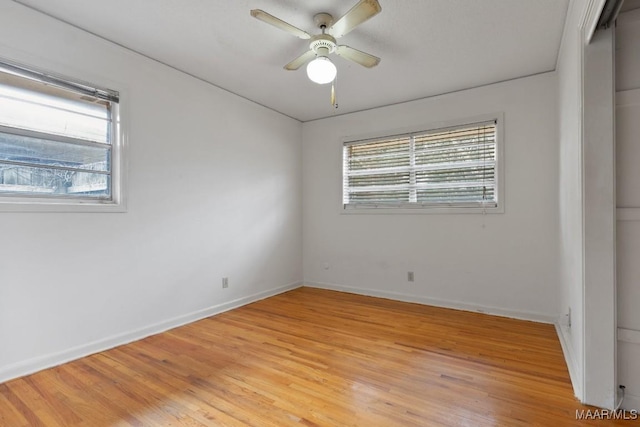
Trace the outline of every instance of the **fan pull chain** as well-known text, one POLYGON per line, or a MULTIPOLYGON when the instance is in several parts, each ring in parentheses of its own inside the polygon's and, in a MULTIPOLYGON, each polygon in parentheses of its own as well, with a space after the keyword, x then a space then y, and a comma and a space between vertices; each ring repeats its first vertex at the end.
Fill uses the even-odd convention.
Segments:
POLYGON ((337 76, 336 77, 332 83, 331 88, 331 105, 336 109, 338 109, 337 97, 336 96, 337 76))

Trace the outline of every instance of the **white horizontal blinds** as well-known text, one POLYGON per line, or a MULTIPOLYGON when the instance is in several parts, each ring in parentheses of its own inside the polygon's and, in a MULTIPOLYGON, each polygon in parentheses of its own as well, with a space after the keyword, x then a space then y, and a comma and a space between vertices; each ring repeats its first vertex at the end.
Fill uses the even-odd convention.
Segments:
POLYGON ((406 137, 374 141, 362 144, 347 144, 344 148, 345 171, 344 176, 344 204, 368 203, 379 204, 395 204, 408 202, 411 189, 411 160, 410 139, 406 137))
POLYGON ((419 135, 415 135, 415 164, 417 203, 426 204, 453 204, 478 203, 488 206, 496 206, 496 123, 492 122, 419 135))
POLYGON ((496 189, 496 122, 489 122, 368 141, 347 142, 344 146, 344 167, 343 202, 345 206, 401 206, 497 206, 496 189))
POLYGON ((25 67, 20 65, 7 62, 0 62, 0 73, 13 76, 20 77, 22 81, 31 81, 43 84, 50 88, 58 88, 67 90, 68 94, 72 93, 87 96, 92 99, 97 99, 117 103, 119 102, 119 92, 97 87, 84 83, 76 81, 72 81, 59 76, 25 67))
POLYGON ((111 170, 113 129, 112 114, 117 105, 117 92, 107 92, 63 80, 56 81, 53 77, 19 68, 17 73, 11 66, 0 65, 0 196, 45 196, 110 199, 111 195, 111 170))
POLYGON ((0 72, 0 125, 91 141, 105 143, 110 143, 109 132, 111 125, 110 102, 51 86, 43 83, 0 72))

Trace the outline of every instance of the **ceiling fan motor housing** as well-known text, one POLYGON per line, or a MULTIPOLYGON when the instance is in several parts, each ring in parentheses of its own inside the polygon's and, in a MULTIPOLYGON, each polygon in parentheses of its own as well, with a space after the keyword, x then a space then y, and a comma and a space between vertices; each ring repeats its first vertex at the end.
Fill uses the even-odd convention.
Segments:
POLYGON ((314 51, 318 56, 327 56, 335 51, 337 46, 335 38, 327 34, 321 34, 313 37, 310 43, 310 49, 314 51))

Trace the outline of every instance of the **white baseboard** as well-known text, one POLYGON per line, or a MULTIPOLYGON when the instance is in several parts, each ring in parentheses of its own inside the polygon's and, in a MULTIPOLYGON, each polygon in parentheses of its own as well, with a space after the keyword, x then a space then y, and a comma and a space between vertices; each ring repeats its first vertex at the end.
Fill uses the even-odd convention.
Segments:
POLYGON ((302 282, 297 282, 244 297, 231 301, 219 304, 157 323, 149 326, 98 340, 58 352, 37 357, 0 368, 0 383, 68 362, 80 358, 148 337, 168 330, 258 301, 302 286, 302 282))
POLYGON ((623 403, 622 408, 629 411, 632 410, 640 411, 640 396, 627 394, 623 403))
POLYGON ((569 371, 570 377, 576 398, 581 402, 584 400, 581 377, 578 363, 571 342, 568 327, 561 325, 560 321, 556 321, 555 324, 556 331, 562 348, 566 363, 569 371))
POLYGON ((385 291, 372 289, 352 287, 334 284, 315 282, 309 282, 305 281, 304 286, 323 289, 332 290, 363 295, 421 304, 467 311, 476 312, 498 316, 551 324, 555 324, 556 317, 548 314, 507 309, 449 300, 385 291))
POLYGON ((622 406, 623 409, 640 411, 640 396, 636 394, 630 394, 628 390, 639 391, 638 383, 639 373, 637 362, 637 355, 640 348, 640 330, 618 327, 617 331, 618 347, 618 363, 625 366, 623 374, 625 378, 621 377, 620 367, 618 373, 620 383, 627 385, 625 396, 622 406))

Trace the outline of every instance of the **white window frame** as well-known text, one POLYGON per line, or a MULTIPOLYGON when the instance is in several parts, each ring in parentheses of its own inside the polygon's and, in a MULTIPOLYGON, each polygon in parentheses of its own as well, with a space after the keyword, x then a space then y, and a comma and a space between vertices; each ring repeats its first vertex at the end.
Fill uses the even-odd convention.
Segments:
MULTIPOLYGON (((112 122, 111 137, 111 197, 107 199, 72 197, 49 197, 38 195, 12 195, 0 194, 0 212, 99 212, 114 212, 119 213, 127 211, 125 190, 126 186, 127 171, 126 154, 126 140, 123 98, 126 99, 126 90, 119 85, 107 80, 106 85, 103 79, 92 79, 101 80, 100 84, 90 84, 81 79, 50 72, 38 67, 25 65, 0 57, 0 65, 5 64, 25 69, 40 74, 83 86, 101 89, 108 87, 119 94, 119 102, 112 104, 111 118, 112 122)), ((18 129, 14 133, 28 135, 30 131, 18 129)))
POLYGON ((419 125, 411 127, 380 132, 354 135, 344 137, 339 142, 340 170, 340 202, 339 213, 348 215, 371 214, 457 214, 497 214, 505 212, 504 156, 504 113, 498 112, 459 119, 432 123, 425 125, 419 125), (345 172, 343 151, 346 144, 362 141, 390 138, 415 133, 428 132, 466 126, 495 120, 496 126, 496 165, 495 169, 496 191, 496 206, 461 206, 449 205, 445 206, 423 205, 419 204, 413 205, 406 203, 398 205, 376 205, 346 206, 343 199, 345 172))

